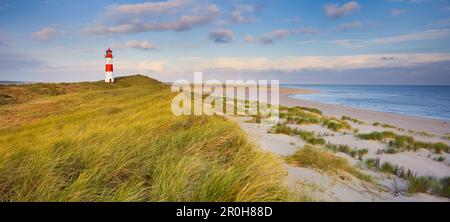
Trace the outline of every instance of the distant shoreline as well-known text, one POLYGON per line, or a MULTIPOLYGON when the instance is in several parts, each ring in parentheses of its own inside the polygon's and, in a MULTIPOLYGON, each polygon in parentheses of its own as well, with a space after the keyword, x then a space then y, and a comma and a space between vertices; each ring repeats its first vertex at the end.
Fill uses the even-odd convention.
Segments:
POLYGON ((418 131, 426 131, 441 134, 445 134, 450 133, 450 121, 408 115, 378 111, 347 106, 321 103, 307 100, 291 98, 290 95, 301 94, 307 94, 312 91, 315 93, 314 90, 302 89, 294 89, 284 86, 280 88, 280 104, 287 106, 304 106, 320 109, 324 114, 338 118, 343 116, 347 116, 367 122, 379 122, 394 125, 401 128, 418 131))
POLYGON ((0 81, 0 85, 20 85, 27 84, 31 84, 31 82, 15 81, 0 81))
POLYGON ((309 94, 322 93, 318 90, 306 89, 300 89, 284 87, 280 87, 279 90, 280 95, 287 95, 304 94, 309 94))

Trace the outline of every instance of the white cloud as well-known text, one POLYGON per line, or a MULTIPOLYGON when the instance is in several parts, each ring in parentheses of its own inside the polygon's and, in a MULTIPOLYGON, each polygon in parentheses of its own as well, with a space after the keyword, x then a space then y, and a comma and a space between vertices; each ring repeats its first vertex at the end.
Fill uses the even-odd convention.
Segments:
POLYGON ((404 9, 398 9, 392 8, 394 9, 390 9, 390 12, 392 16, 399 16, 404 14, 408 11, 404 9))
POLYGON ((139 73, 143 74, 156 73, 154 72, 160 73, 164 71, 168 62, 163 60, 151 60, 147 61, 137 60, 116 59, 115 62, 115 68, 117 73, 139 73))
POLYGON ((264 7, 262 4, 238 4, 233 6, 234 9, 233 9, 230 14, 232 23, 233 22, 241 23, 245 23, 253 21, 253 15, 258 13, 262 11, 264 7))
POLYGON ((360 5, 357 1, 353 1, 346 3, 341 6, 335 3, 330 3, 325 6, 324 10, 326 15, 330 17, 339 17, 347 15, 354 11, 358 10, 362 7, 360 5))
POLYGON ((138 63, 137 68, 138 70, 147 71, 152 71, 161 72, 164 70, 164 66, 165 66, 167 62, 166 61, 162 61, 156 60, 158 61, 150 61, 142 62, 138 63))
POLYGON ((46 27, 42 29, 33 33, 32 34, 32 39, 42 42, 48 42, 57 38, 64 34, 64 32, 56 30, 55 28, 50 27, 46 27))
POLYGON ((165 2, 152 2, 133 4, 114 5, 106 7, 106 12, 99 16, 108 19, 103 19, 92 25, 84 29, 84 33, 99 34, 109 34, 132 33, 158 31, 184 31, 189 30, 195 27, 213 23, 221 10, 214 4, 197 6, 188 1, 187 2, 176 0, 165 2), (167 19, 166 14, 175 19, 167 19))
POLYGON ((280 29, 278 30, 274 30, 270 32, 264 34, 259 40, 260 43, 265 44, 269 44, 274 43, 275 40, 278 40, 283 38, 292 34, 291 30, 285 29, 280 29))
POLYGON ((297 42, 297 44, 302 45, 312 44, 321 43, 321 41, 315 40, 307 40, 305 41, 301 41, 297 42))
POLYGON ((346 39, 327 41, 325 42, 335 44, 346 47, 363 47, 369 45, 382 45, 402 43, 409 42, 422 41, 444 39, 450 37, 450 29, 434 29, 428 30, 418 32, 414 32, 401 35, 395 36, 376 38, 366 40, 356 39, 346 39))
POLYGON ((410 33, 402 35, 390 37, 372 39, 368 41, 367 42, 367 43, 372 44, 390 44, 408 42, 417 41, 430 40, 434 40, 446 38, 450 36, 450 30, 448 29, 432 29, 434 30, 429 30, 418 32, 410 33))
POLYGON ((188 64, 198 64, 193 68, 196 70, 203 70, 211 68, 222 69, 262 70, 348 70, 366 68, 401 67, 409 67, 421 64, 425 64, 439 62, 450 61, 450 54, 446 53, 417 53, 413 54, 371 54, 363 55, 341 56, 314 56, 292 57, 269 58, 265 57, 222 57, 213 59, 203 58, 193 58, 188 64))
POLYGON ((131 40, 133 41, 128 41, 126 44, 127 47, 130 48, 145 50, 157 50, 158 48, 153 44, 147 41, 141 41, 131 40))
POLYGON ((188 0, 171 0, 163 2, 148 2, 132 4, 120 4, 108 6, 106 9, 107 10, 106 14, 111 16, 115 16, 120 15, 120 16, 127 15, 132 15, 137 16, 148 15, 153 16, 159 14, 164 14, 173 13, 182 8, 192 4, 192 1, 188 0))
POLYGON ((217 29, 213 30, 210 30, 209 33, 209 38, 215 42, 216 43, 228 43, 232 41, 234 37, 234 33, 230 30, 226 29, 217 29))
POLYGON ((146 51, 159 50, 157 46, 150 42, 146 41, 130 40, 123 44, 119 43, 115 43, 111 45, 113 46, 111 47, 121 49, 126 48, 143 50, 146 51))
POLYGON ((236 22, 243 23, 248 21, 246 17, 245 19, 244 15, 243 17, 240 11, 235 11, 231 12, 231 17, 232 21, 236 22))
POLYGON ((353 48, 357 48, 364 47, 364 41, 359 40, 343 39, 341 40, 336 40, 328 41, 328 43, 330 43, 345 47, 353 48))
POLYGON ((278 40, 282 39, 289 36, 297 34, 315 34, 319 33, 319 29, 309 28, 303 28, 299 29, 292 29, 294 30, 286 29, 282 29, 274 30, 270 32, 264 34, 260 37, 258 41, 262 44, 271 44, 278 40))

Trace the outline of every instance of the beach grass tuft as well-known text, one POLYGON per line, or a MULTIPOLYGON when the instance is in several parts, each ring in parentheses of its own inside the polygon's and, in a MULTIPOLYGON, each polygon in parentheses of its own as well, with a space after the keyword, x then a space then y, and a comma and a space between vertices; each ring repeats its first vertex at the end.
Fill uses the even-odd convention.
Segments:
POLYGON ((321 113, 321 111, 313 108, 303 107, 293 107, 289 108, 281 109, 280 118, 287 119, 285 120, 289 123, 296 124, 316 124, 320 123, 321 113))
POLYGON ((380 159, 378 158, 375 159, 371 158, 365 161, 366 166, 370 169, 374 169, 397 176, 407 181, 407 187, 406 191, 409 193, 427 193, 434 194, 440 196, 450 198, 450 177, 447 177, 439 179, 431 176, 417 176, 417 174, 411 170, 403 167, 386 162, 380 165, 380 159))
POLYGON ((299 132, 299 135, 302 139, 303 140, 310 144, 315 145, 325 145, 326 141, 322 138, 320 138, 316 137, 315 133, 311 131, 303 131, 303 130, 299 132))
POLYGON ((354 158, 356 158, 360 160, 363 160, 363 157, 368 154, 368 149, 364 148, 363 149, 353 148, 345 144, 339 144, 339 145, 328 143, 325 147, 330 150, 334 152, 339 152, 347 154, 354 158))
POLYGON ((342 116, 341 120, 345 121, 349 121, 353 122, 357 124, 362 124, 366 123, 362 121, 351 117, 346 116, 342 116))
POLYGON ((384 131, 382 132, 373 132, 365 134, 358 134, 357 137, 361 139, 367 140, 384 141, 388 142, 389 146, 388 151, 396 151, 392 153, 396 153, 397 151, 406 150, 413 150, 415 151, 422 148, 432 150, 437 154, 441 154, 443 152, 449 152, 450 150, 449 146, 446 144, 441 142, 433 143, 429 143, 420 141, 416 141, 413 137, 405 135, 399 135, 394 133, 390 131, 384 131))
POLYGON ((322 125, 335 132, 337 132, 343 130, 350 130, 352 129, 350 125, 346 121, 340 120, 333 118, 323 118, 323 120, 322 125))
POLYGON ((348 173, 359 179, 366 181, 371 181, 371 177, 362 173, 354 167, 345 159, 341 157, 336 156, 332 153, 318 147, 314 147, 309 145, 307 145, 299 150, 294 154, 286 158, 287 162, 296 166, 303 167, 308 167, 321 170, 327 172, 338 174, 344 172, 348 173))
POLYGON ((296 135, 300 136, 300 138, 310 144, 315 145, 325 145, 326 141, 322 138, 320 138, 316 137, 315 133, 311 131, 308 131, 300 130, 297 128, 292 128, 285 124, 276 124, 270 131, 269 129, 269 133, 279 134, 283 134, 292 136, 296 135))

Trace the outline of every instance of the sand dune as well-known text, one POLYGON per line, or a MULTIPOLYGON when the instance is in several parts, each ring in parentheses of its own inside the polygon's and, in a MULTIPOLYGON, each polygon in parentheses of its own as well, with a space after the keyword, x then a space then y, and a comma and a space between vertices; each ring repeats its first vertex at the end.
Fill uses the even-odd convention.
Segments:
MULTIPOLYGON (((415 202, 422 201, 449 201, 448 198, 422 193, 411 194, 407 192, 408 186, 408 181, 402 178, 365 167, 364 161, 368 159, 380 159, 380 163, 388 163, 411 170, 418 176, 431 176, 437 178, 445 178, 450 176, 450 153, 437 154, 427 149, 420 149, 416 152, 404 151, 395 154, 377 153, 381 150, 388 148, 388 144, 380 141, 364 140, 358 138, 354 132, 334 132, 320 124, 286 124, 289 128, 313 132, 330 144, 345 145, 352 148, 360 149, 365 148, 368 152, 362 161, 343 153, 335 153, 336 156, 342 157, 365 174, 373 177, 375 182, 371 183, 352 177, 333 176, 314 168, 306 168, 293 166, 288 164, 284 165, 287 173, 286 184, 291 191, 300 195, 305 193, 315 200, 320 201, 411 201, 415 202), (445 157, 445 161, 435 161, 438 156, 445 157)), ((280 88, 280 104, 287 106, 299 106, 316 108, 322 111, 323 115, 340 119, 344 115, 363 121, 365 123, 354 123, 350 121, 351 127, 361 133, 391 131, 399 135, 413 136, 414 140, 433 143, 440 142, 449 144, 449 140, 442 137, 446 133, 450 132, 450 128, 445 121, 436 120, 389 113, 379 112, 343 106, 324 104, 290 98, 288 95, 306 93, 318 93, 307 90, 280 88), (389 128, 371 125, 375 122, 386 123, 399 128, 389 128)), ((250 117, 229 117, 239 124, 242 129, 258 144, 261 149, 281 157, 286 157, 292 155, 303 148, 307 143, 297 135, 290 135, 269 133, 271 127, 249 122, 250 117)))

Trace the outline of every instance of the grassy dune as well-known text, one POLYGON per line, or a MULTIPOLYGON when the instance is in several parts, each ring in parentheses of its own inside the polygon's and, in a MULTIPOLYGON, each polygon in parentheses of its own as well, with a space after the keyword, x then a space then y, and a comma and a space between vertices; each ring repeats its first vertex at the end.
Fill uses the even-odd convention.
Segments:
POLYGON ((48 84, 20 86, 4 86, 0 88, 0 141, 0 201, 275 201, 286 200, 288 194, 281 184, 284 172, 280 165, 279 160, 268 154, 257 151, 241 131, 238 126, 221 117, 187 116, 176 117, 170 112, 171 94, 168 86, 143 76, 117 78, 117 84, 108 84, 100 82, 68 84, 48 84), (19 93, 22 99, 15 99, 19 93))
POLYGON ((355 168, 345 159, 337 156, 332 153, 318 147, 307 145, 304 148, 299 150, 294 154, 286 158, 287 162, 293 165, 301 167, 308 167, 321 170, 326 172, 330 172, 336 174, 342 174, 342 171, 352 175, 357 178, 366 181, 372 181, 371 177, 362 173, 355 168))

